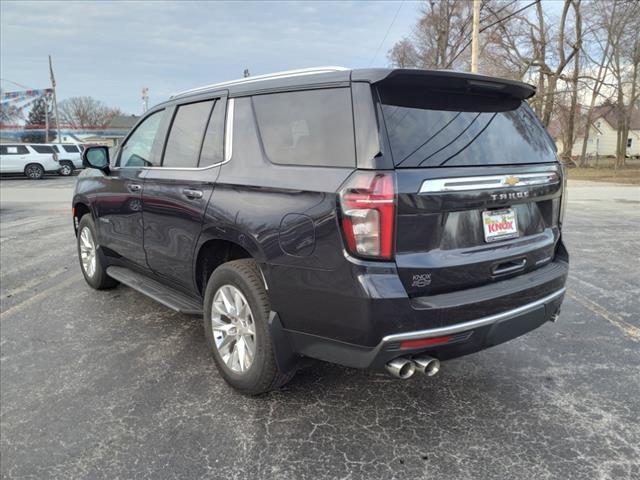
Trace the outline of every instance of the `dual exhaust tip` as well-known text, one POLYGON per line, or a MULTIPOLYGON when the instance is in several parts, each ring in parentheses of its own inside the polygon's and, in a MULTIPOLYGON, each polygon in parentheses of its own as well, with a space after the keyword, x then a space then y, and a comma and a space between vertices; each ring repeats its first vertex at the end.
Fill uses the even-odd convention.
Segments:
POLYGON ((407 379, 412 377, 417 372, 430 376, 436 375, 440 369, 440 363, 438 359, 424 355, 420 355, 410 359, 405 357, 399 357, 392 360, 386 364, 386 368, 389 373, 394 376, 401 379, 407 379))

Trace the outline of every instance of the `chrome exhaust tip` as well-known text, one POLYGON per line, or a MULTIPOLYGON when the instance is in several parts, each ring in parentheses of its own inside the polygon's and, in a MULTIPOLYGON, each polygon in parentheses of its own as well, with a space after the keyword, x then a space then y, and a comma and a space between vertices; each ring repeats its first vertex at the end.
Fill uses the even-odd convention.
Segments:
POLYGON ((403 379, 407 379, 413 376, 415 372, 416 368, 415 364, 410 360, 403 357, 399 357, 392 360, 386 364, 386 368, 389 373, 395 377, 403 379))
POLYGON ((438 359, 424 355, 413 357, 416 370, 428 376, 434 376, 439 372, 440 368, 440 362, 438 359))

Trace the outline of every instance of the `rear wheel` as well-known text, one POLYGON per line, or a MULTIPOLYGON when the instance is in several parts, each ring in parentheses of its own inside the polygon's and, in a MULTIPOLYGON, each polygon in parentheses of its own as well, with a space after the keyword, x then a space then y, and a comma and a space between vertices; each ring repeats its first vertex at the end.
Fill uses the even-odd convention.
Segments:
POLYGON ((39 164, 28 164, 25 168, 24 173, 27 177, 34 180, 38 180, 43 178, 45 172, 43 166, 39 164))
POLYGON ((68 161, 61 161, 60 164, 59 174, 62 176, 70 176, 73 174, 74 168, 73 163, 68 161))
POLYGON ((257 264, 251 259, 243 259, 226 263, 216 269, 211 276, 205 291, 204 325, 206 337, 217 368, 222 376, 231 386, 245 394, 256 395, 278 388, 290 380, 293 374, 282 374, 278 369, 268 324, 271 307, 257 264))
POLYGON ((98 244, 96 240, 95 230, 95 226, 89 214, 85 214, 80 220, 78 228, 77 241, 78 255, 82 272, 87 283, 93 288, 98 290, 112 288, 116 286, 118 282, 106 274, 106 265, 103 263, 102 258, 98 253, 98 244))

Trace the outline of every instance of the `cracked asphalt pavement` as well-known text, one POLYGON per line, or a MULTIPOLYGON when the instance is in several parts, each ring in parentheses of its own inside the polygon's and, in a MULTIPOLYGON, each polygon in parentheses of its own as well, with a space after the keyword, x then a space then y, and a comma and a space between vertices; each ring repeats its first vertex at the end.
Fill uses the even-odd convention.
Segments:
POLYGON ((70 214, 70 199, 75 178, 47 178, 39 182, 8 178, 0 181, 0 308, 0 445, 2 478, 98 478, 353 479, 640 479, 640 187, 570 181, 565 235, 572 260, 568 292, 559 321, 501 346, 445 363, 437 377, 399 381, 384 374, 353 370, 319 362, 308 365, 281 391, 251 399, 233 392, 219 377, 205 347, 201 319, 177 314, 125 286, 99 293, 86 286, 79 269, 70 214))

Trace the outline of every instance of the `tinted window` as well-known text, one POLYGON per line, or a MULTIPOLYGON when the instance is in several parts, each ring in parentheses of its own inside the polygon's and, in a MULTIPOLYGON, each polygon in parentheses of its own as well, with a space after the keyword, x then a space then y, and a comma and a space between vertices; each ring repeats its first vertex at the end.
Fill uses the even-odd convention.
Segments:
POLYGON ((54 145, 53 147, 52 145, 53 150, 57 153, 59 153, 59 151, 58 147, 54 145))
POLYGON ((28 150, 25 146, 21 145, 0 145, 0 154, 5 155, 20 155, 29 154, 28 150))
POLYGON ((555 161, 555 151, 545 130, 526 103, 500 107, 507 111, 493 111, 491 106, 474 107, 470 99, 464 110, 449 109, 441 100, 443 96, 432 100, 438 103, 438 108, 429 108, 427 94, 423 93, 420 105, 407 104, 406 98, 396 103, 382 95, 382 108, 395 165, 399 167, 413 167, 479 165, 488 165, 551 162, 555 161))
POLYGON ((37 153, 44 154, 53 154, 54 152, 53 148, 51 146, 41 145, 31 145, 31 146, 37 153))
POLYGON ((355 165, 355 152, 350 90, 346 88, 339 88, 261 95, 252 97, 261 136, 267 156, 272 163, 321 166, 339 166, 343 167, 355 165))
POLYGON ((197 167, 204 134, 206 128, 213 103, 213 101, 202 102, 179 106, 175 115, 168 138, 164 155, 163 166, 172 167, 197 167))
POLYGON ((74 145, 63 145, 64 150, 69 153, 78 153, 79 151, 78 147, 74 145))
POLYGON ((151 166, 151 153, 153 145, 164 111, 158 111, 149 116, 141 123, 127 140, 122 149, 120 160, 120 165, 124 167, 136 167, 151 166))
POLYGON ((225 101, 218 100, 216 102, 207 127, 200 157, 199 167, 203 167, 219 163, 223 161, 223 144, 225 116, 225 101))

